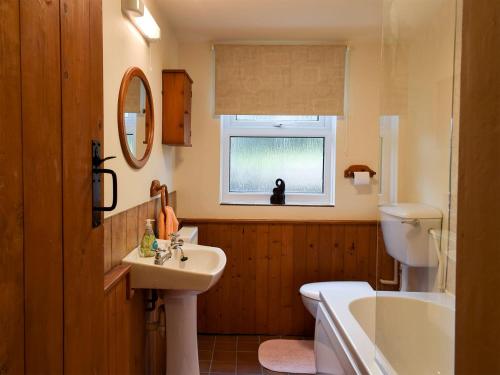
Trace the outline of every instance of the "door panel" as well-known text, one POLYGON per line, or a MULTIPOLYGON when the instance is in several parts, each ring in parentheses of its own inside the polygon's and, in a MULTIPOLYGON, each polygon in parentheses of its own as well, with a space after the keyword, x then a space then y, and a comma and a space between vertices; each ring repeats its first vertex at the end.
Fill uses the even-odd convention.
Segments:
POLYGON ((22 150, 21 97, 20 77, 19 0, 3 0, 0 4, 0 122, 0 333, 0 374, 24 374, 24 307, 23 274, 23 239, 22 150))
POLYGON ((102 44, 101 5, 100 0, 63 0, 61 10, 62 91, 63 177, 64 261, 64 369, 66 373, 103 373, 104 329, 103 323, 104 309, 103 278, 102 267, 104 254, 103 247, 103 226, 92 229, 92 190, 91 139, 102 140, 102 44))
POLYGON ((26 373, 61 373, 63 368, 63 320, 62 201, 61 176, 62 172, 61 121, 61 109, 59 1, 48 2, 22 1, 20 10, 22 107, 23 133, 24 210, 25 266, 25 322, 26 336, 25 341, 26 373))

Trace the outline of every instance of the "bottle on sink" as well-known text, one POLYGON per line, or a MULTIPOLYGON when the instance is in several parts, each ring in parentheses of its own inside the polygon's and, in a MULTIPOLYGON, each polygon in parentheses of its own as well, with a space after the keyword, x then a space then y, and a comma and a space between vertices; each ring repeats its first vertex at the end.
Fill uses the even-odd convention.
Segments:
POLYGON ((153 257, 157 248, 158 248, 158 244, 154 233, 152 225, 153 219, 146 219, 146 226, 145 231, 140 244, 139 253, 140 257, 153 257))

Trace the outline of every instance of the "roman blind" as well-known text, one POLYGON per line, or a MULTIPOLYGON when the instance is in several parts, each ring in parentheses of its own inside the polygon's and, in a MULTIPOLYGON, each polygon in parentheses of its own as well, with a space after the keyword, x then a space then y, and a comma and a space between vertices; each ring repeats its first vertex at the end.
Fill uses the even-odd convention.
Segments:
POLYGON ((345 59, 346 46, 330 45, 230 45, 220 44, 215 46, 215 115, 342 115, 344 107, 345 59))

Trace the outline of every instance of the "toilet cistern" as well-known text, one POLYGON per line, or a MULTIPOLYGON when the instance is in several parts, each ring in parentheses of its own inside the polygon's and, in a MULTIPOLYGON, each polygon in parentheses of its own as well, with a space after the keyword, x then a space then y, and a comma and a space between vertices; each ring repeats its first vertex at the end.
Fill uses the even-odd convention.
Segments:
POLYGON ((397 260, 402 264, 402 271, 401 290, 407 290, 408 282, 408 267, 424 267, 428 268, 437 267, 439 263, 439 255, 433 246, 429 246, 429 238, 431 230, 441 229, 442 221, 442 215, 441 211, 435 208, 424 204, 416 203, 399 203, 399 204, 379 206, 380 218, 383 237, 388 254, 397 260))

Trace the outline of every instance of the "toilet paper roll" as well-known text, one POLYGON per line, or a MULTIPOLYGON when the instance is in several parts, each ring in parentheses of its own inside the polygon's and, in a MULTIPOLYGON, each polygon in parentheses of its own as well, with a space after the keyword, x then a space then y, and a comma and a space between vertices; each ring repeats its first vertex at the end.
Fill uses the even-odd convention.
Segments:
POLYGON ((369 185, 370 183, 370 176, 369 172, 354 172, 354 185, 369 185))

